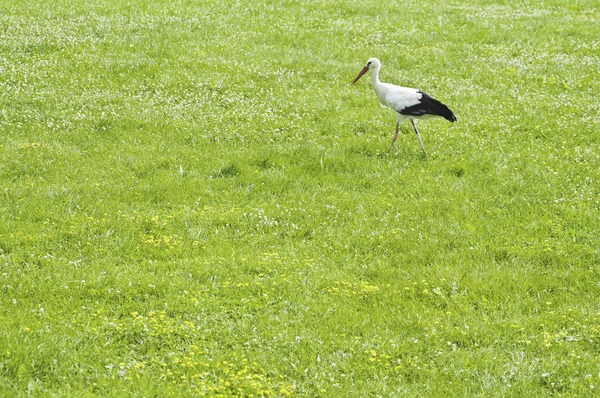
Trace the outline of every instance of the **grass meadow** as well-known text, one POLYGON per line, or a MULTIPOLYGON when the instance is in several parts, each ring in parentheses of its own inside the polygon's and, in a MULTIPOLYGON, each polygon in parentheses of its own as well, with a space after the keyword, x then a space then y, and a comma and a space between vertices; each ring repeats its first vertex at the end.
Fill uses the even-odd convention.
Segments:
POLYGON ((0 7, 0 396, 23 397, 288 397, 588 397, 600 388, 600 5, 596 0, 408 1, 59 0, 48 2, 7 0, 0 7), (392 112, 379 106, 367 78, 350 84, 370 56, 382 60, 381 81, 422 89, 451 107, 459 122, 427 121, 419 125, 429 156, 424 158, 408 122, 391 152, 386 153, 396 124, 392 112))

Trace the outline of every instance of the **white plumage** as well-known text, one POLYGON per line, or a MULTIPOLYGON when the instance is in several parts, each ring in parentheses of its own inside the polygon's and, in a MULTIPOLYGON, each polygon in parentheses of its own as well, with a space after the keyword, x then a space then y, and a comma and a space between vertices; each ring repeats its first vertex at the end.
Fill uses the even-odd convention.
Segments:
POLYGON ((391 109, 395 112, 397 122, 394 136, 388 152, 390 151, 398 135, 399 127, 400 123, 407 119, 410 120, 418 139, 422 150, 425 156, 427 155, 415 122, 420 119, 438 118, 441 117, 451 122, 456 121, 456 117, 448 107, 420 90, 380 82, 378 75, 381 67, 380 61, 376 58, 370 58, 365 66, 354 79, 353 84, 357 81, 369 70, 373 69, 371 82, 374 91, 381 105, 391 109))

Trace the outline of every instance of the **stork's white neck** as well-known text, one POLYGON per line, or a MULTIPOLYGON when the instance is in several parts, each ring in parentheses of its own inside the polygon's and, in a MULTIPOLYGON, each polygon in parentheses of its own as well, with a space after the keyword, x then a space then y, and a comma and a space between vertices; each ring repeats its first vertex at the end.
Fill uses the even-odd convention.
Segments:
POLYGON ((380 84, 380 81, 378 76, 381 65, 379 64, 375 64, 372 69, 372 86, 375 87, 375 86, 380 84))

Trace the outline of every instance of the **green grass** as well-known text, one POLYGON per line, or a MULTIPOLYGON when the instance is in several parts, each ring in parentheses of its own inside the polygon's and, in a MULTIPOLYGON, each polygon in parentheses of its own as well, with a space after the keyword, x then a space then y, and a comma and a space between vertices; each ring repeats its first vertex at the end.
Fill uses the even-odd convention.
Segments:
POLYGON ((495 397, 590 396, 600 388, 600 287, 600 152, 599 57, 600 5, 592 0, 378 2, 374 1, 82 1, 7 1, 0 10, 0 395, 17 397, 218 396, 305 396, 312 397, 441 396, 495 397), (349 84, 370 56, 382 60, 381 81, 422 89, 451 107, 459 122, 423 121, 420 128, 429 156, 425 159, 407 123, 391 154, 386 153, 396 123, 392 112, 380 108, 367 80, 349 84))

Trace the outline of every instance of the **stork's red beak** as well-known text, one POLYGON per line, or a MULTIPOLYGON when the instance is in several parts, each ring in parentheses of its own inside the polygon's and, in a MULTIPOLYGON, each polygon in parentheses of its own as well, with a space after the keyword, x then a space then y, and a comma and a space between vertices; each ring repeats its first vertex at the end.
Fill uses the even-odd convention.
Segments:
POLYGON ((352 83, 353 84, 361 78, 369 69, 366 65, 359 73, 356 77, 352 83))

